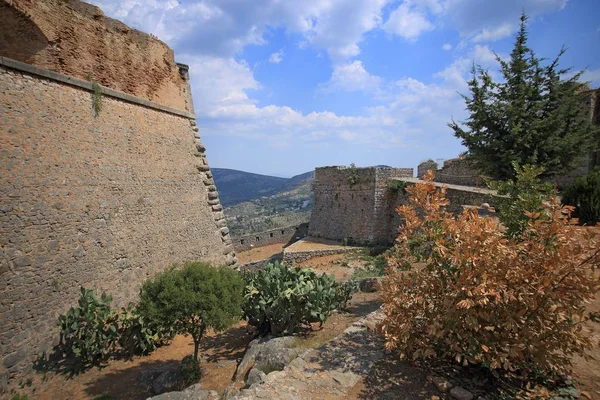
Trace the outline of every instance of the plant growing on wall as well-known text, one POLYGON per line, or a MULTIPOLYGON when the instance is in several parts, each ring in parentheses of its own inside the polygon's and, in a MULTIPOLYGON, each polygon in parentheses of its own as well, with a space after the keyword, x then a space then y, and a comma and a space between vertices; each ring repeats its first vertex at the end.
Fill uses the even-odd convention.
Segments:
POLYGON ((88 73, 88 79, 91 83, 92 87, 92 107, 94 112, 94 116, 97 117, 102 110, 103 104, 102 91, 101 87, 97 82, 92 79, 93 77, 92 73, 88 73))
POLYGON ((191 336, 194 342, 194 353, 193 358, 197 363, 199 345, 207 330, 221 331, 229 327, 239 319, 242 312, 244 282, 238 272, 224 266, 216 267, 204 262, 191 262, 185 264, 180 268, 174 267, 158 275, 154 279, 146 281, 142 287, 139 306, 140 313, 153 323, 166 329, 171 327, 174 332, 191 336))
POLYGON ((511 163, 538 165, 542 167, 546 176, 551 176, 570 168, 580 155, 590 147, 590 139, 597 137, 599 130, 591 124, 589 113, 582 105, 586 85, 578 82, 581 72, 565 79, 570 69, 559 68, 558 64, 565 50, 561 50, 557 57, 545 66, 543 58, 538 58, 527 45, 526 17, 523 13, 519 30, 509 61, 496 56, 503 79, 496 82, 487 70, 474 65, 472 69, 472 78, 468 83, 471 96, 463 95, 469 115, 468 119, 460 125, 453 120, 449 125, 467 148, 469 157, 482 172, 495 179, 503 180, 512 178, 516 175, 511 163))
POLYGON ((358 169, 354 163, 351 163, 350 166, 347 171, 347 181, 350 186, 353 186, 359 183, 360 177, 359 179, 358 169))
POLYGON ((395 193, 401 192, 402 193, 406 193, 406 188, 408 185, 408 183, 400 180, 394 179, 387 182, 387 187, 390 192, 395 193))

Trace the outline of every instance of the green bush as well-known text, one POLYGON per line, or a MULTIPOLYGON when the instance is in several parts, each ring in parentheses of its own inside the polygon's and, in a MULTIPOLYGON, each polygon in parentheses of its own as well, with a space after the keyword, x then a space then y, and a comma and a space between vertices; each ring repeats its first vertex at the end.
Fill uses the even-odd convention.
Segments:
POLYGON ((564 190, 562 200, 563 204, 570 205, 575 207, 574 216, 578 218, 581 224, 594 225, 600 222, 600 168, 597 167, 585 176, 577 178, 573 184, 569 186, 564 190))
POLYGON ((89 365, 102 361, 113 351, 118 339, 118 313, 112 310, 110 306, 112 298, 103 292, 99 300, 94 296, 93 291, 82 287, 77 307, 71 307, 66 313, 59 316, 60 333, 60 342, 63 352, 66 357, 75 361, 75 368, 83 368, 89 365))
POLYGON ((264 270, 246 275, 246 283, 244 312, 249 324, 257 327, 261 336, 269 333, 278 334, 290 334, 296 331, 301 325, 316 322, 323 323, 334 309, 344 309, 355 290, 355 284, 351 282, 342 284, 337 283, 333 275, 323 274, 319 276, 312 269, 291 268, 283 263, 267 264, 264 270))
POLYGON ((141 315, 137 307, 123 308, 119 316, 119 338, 118 342, 121 348, 129 355, 138 354, 148 354, 155 350, 164 339, 172 337, 170 329, 163 329, 150 323, 145 317, 141 315))
POLYGON ((399 180, 391 180, 387 182, 387 188, 390 192, 395 193, 401 192, 402 193, 406 193, 406 188, 409 184, 406 182, 399 180))
POLYGON ((511 238, 520 239, 527 227, 529 222, 532 218, 546 218, 545 214, 543 204, 557 194, 551 184, 542 182, 539 176, 543 173, 543 169, 530 165, 519 166, 515 161, 512 164, 515 171, 515 179, 506 181, 495 181, 488 183, 491 189, 497 190, 498 195, 495 199, 499 209, 498 215, 500 220, 505 227, 507 237, 511 238))
POLYGON ((364 268, 359 268, 355 270, 352 276, 354 280, 355 279, 365 278, 372 277, 380 277, 384 275, 386 266, 386 261, 384 255, 380 254, 380 255, 374 257, 366 264, 364 268))
POLYGON ((74 370, 79 370, 106 360, 113 353, 119 348, 129 354, 146 354, 154 350, 157 346, 170 332, 158 329, 141 316, 135 307, 124 308, 117 312, 111 308, 111 297, 103 293, 99 300, 95 296, 93 291, 82 287, 77 307, 71 307, 65 314, 59 315, 59 323, 61 332, 61 340, 60 344, 63 356, 71 361, 74 370))
POLYGON ((218 332, 226 329, 240 319, 242 307, 244 282, 238 272, 224 266, 216 267, 204 262, 191 262, 184 265, 180 268, 174 267, 145 282, 142 288, 139 309, 140 313, 154 325, 167 329, 172 328, 173 332, 192 336, 194 343, 194 360, 198 360, 198 349, 200 341, 210 327, 218 332))

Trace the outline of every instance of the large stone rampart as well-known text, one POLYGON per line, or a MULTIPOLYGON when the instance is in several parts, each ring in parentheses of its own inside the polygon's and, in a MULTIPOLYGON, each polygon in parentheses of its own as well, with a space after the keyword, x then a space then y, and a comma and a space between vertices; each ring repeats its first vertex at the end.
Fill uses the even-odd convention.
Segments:
MULTIPOLYGON (((94 94, 92 83, 80 77, 42 68, 32 54, 33 65, 6 58, 6 42, 0 46, 0 174, 0 386, 30 367, 33 361, 48 353, 58 339, 56 321, 57 315, 76 303, 81 286, 113 295, 116 307, 136 300, 143 281, 173 264, 200 259, 231 266, 237 262, 216 189, 190 103, 165 101, 166 97, 138 94, 136 84, 127 85, 131 77, 109 81, 94 94), (102 107, 99 113, 94 110, 93 103, 99 99, 102 107)), ((186 73, 181 74, 175 68, 177 93, 190 92, 186 73)), ((48 1, 45 8, 57 7, 59 17, 66 8, 85 3, 48 1)), ((31 19, 35 20, 41 2, 31 2, 31 19)), ((16 10, 3 3, 0 7, 1 17, 16 10)), ((144 56, 143 49, 127 48, 134 58, 144 56)), ((105 58, 100 57, 91 64, 92 69, 99 68, 105 58)), ((85 15, 72 8, 73 15, 83 19, 85 15)), ((152 48, 159 42, 150 38, 147 45, 152 48)), ((6 24, 0 30, 6 37, 6 24)), ((57 29, 68 22, 57 22, 57 29)), ((21 44, 28 46, 26 36, 21 44)), ((24 22, 23 29, 32 28, 24 22)))
POLYGON ((185 69, 179 68, 174 59, 174 53, 167 45, 153 36, 131 28, 119 21, 106 17, 100 8, 77 0, 2 0, 0 7, 0 55, 44 69, 84 80, 94 80, 104 86, 176 109, 193 113, 193 106, 185 69))

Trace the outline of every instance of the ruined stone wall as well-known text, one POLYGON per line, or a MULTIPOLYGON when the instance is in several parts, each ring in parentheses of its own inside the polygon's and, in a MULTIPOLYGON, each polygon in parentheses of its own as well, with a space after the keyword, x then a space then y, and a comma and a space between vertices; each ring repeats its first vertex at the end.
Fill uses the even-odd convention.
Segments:
POLYGON ((386 181, 392 177, 412 176, 412 169, 381 168, 376 167, 355 169, 336 166, 317 168, 313 185, 314 202, 309 227, 309 236, 338 240, 346 239, 350 242, 360 244, 377 242, 379 235, 379 219, 382 214, 383 200, 382 194, 386 190, 386 181), (349 179, 354 173, 357 180, 355 184, 351 184, 349 179))
POLYGON ((435 173, 438 169, 438 164, 434 161, 428 161, 430 160, 423 162, 418 165, 417 170, 417 178, 422 179, 429 170, 433 170, 435 173))
POLYGON ((116 20, 106 17, 98 7, 76 0, 0 0, 0 55, 48 70, 86 80, 92 79, 105 86, 173 108, 193 112, 190 90, 175 63, 173 51, 164 43, 152 36, 131 28, 116 20))
MULTIPOLYGON (((464 206, 480 206, 485 203, 494 206, 494 200, 489 190, 481 189, 470 187, 458 187, 454 186, 450 187, 437 183, 435 185, 439 187, 446 186, 446 197, 450 203, 446 208, 446 210, 455 214, 463 213, 464 206)), ((382 242, 393 243, 398 234, 398 229, 402 223, 402 219, 396 210, 399 206, 409 204, 409 197, 406 191, 400 190, 395 193, 388 191, 386 198, 386 212, 381 224, 382 230, 387 235, 382 242)), ((414 182, 408 182, 409 185, 414 182)))
POLYGON ((57 339, 56 315, 76 303, 80 286, 112 294, 118 307, 136 299, 142 282, 171 264, 200 259, 233 265, 236 261, 222 211, 193 115, 185 112, 168 111, 163 107, 103 88, 102 104, 102 111, 96 117, 92 108, 92 94, 88 83, 31 67, 0 58, 0 224, 0 384, 29 366, 32 361, 50 349, 57 339))
POLYGON ((482 175, 475 168, 469 160, 464 158, 453 158, 445 161, 443 167, 435 172, 435 181, 437 182, 457 185, 479 187, 486 187, 485 181, 482 175))
POLYGON ((267 246, 272 244, 293 242, 298 238, 304 238, 307 234, 308 226, 307 222, 302 224, 273 229, 267 231, 255 233, 238 237, 232 238, 235 250, 238 252, 248 250, 255 247, 267 246))

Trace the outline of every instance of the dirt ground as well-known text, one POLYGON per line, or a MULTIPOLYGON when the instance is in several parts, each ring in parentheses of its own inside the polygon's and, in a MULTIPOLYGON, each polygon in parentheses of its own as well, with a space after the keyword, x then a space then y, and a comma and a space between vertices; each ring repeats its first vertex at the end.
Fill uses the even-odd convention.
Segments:
POLYGON ((239 263, 244 264, 255 261, 266 259, 278 254, 282 253, 285 245, 285 243, 277 243, 279 244, 274 244, 255 248, 237 253, 237 257, 239 261, 239 263))
POLYGON ((290 250, 296 251, 313 250, 338 249, 336 248, 347 248, 347 246, 343 246, 339 241, 329 240, 317 238, 308 237, 297 242, 290 246, 290 250))
POLYGON ((311 268, 320 273, 333 274, 338 281, 346 281, 350 279, 355 268, 352 267, 346 260, 346 255, 342 254, 338 254, 336 255, 332 255, 314 258, 302 262, 297 265, 304 267, 311 268))
MULTIPOLYGON (((177 335, 170 345, 164 346, 147 356, 136 357, 132 360, 112 360, 105 368, 99 369, 95 368, 69 379, 64 375, 59 375, 52 372, 34 375, 31 387, 25 387, 21 393, 29 393, 29 399, 51 400, 60 399, 93 399, 100 396, 109 396, 115 399, 142 400, 152 396, 151 390, 143 385, 142 372, 160 368, 177 368, 183 357, 193 353, 193 342, 191 338, 177 335)), ((253 339, 247 332, 245 322, 241 322, 227 331, 216 335, 212 333, 203 340, 200 352, 203 358, 201 365, 203 371, 202 382, 206 388, 222 392, 230 382, 237 365, 236 361, 242 358, 247 345, 253 339)))
MULTIPOLYGON (((113 360, 104 369, 92 369, 70 379, 52 372, 32 375, 32 384, 16 392, 29 395, 29 399, 93 399, 104 395, 105 400, 113 399, 136 400, 146 399, 152 395, 150 388, 144 386, 142 378, 143 373, 156 368, 176 368, 183 357, 193 352, 192 338, 177 335, 171 344, 160 348, 150 355, 129 360, 113 360)), ((344 398, 349 399, 397 398, 410 399, 430 399, 432 395, 431 388, 426 381, 427 372, 413 366, 408 362, 402 362, 390 353, 370 374, 357 383, 344 398)), ((203 375, 200 382, 204 388, 222 393, 232 380, 237 364, 241 359, 248 343, 253 339, 243 321, 222 334, 210 334, 201 345, 203 375)), ((298 335, 295 346, 306 348, 317 347, 339 335, 351 324, 380 306, 379 293, 356 293, 350 303, 348 312, 333 314, 320 329, 316 326, 298 335)), ((594 341, 598 345, 590 354, 596 360, 585 360, 576 356, 572 376, 580 390, 591 399, 600 399, 600 323, 589 322, 586 326, 593 331, 594 341)), ((333 273, 339 281, 349 279, 358 260, 343 254, 315 258, 301 263, 301 266, 313 268, 319 272, 333 273)), ((272 252, 281 251, 283 245, 274 245, 261 249, 252 249, 248 257, 265 258, 272 252)), ((600 312, 600 296, 589 307, 589 311, 600 312)))
MULTIPOLYGON (((155 369, 176 368, 183 357, 193 352, 193 343, 191 338, 178 335, 169 345, 161 347, 148 356, 136 357, 131 360, 112 360, 102 369, 94 368, 71 378, 52 372, 31 374, 32 384, 16 391, 18 393, 29 394, 29 399, 51 400, 58 399, 82 400, 105 396, 105 400, 113 399, 124 400, 142 400, 152 396, 151 388, 145 386, 142 376, 145 372, 155 369)), ((203 340, 200 351, 203 375, 200 381, 203 388, 222 393, 232 380, 237 364, 243 356, 247 345, 253 338, 249 333, 245 322, 241 322, 229 330, 219 334, 212 333, 203 340)), ((298 337, 295 346, 305 348, 317 347, 340 334, 351 324, 367 314, 380 307, 379 293, 356 293, 349 304, 347 312, 333 313, 321 328, 315 325, 312 330, 302 332, 298 337)), ((349 278, 348 268, 341 265, 345 255, 335 255, 317 258, 304 262, 302 266, 310 267, 320 272, 334 273, 338 279, 349 278)), ((264 249, 264 253, 254 252, 255 257, 277 250, 274 246, 271 250, 264 249)))
MULTIPOLYGON (((579 384, 577 388, 590 394, 592 399, 600 399, 600 323, 588 321, 586 327, 592 330, 592 342, 596 344, 593 350, 588 353, 594 359, 586 360, 581 357, 574 357, 573 362, 573 372, 572 377, 579 384)), ((594 302, 589 305, 588 310, 591 312, 600 313, 600 294, 594 302)))

